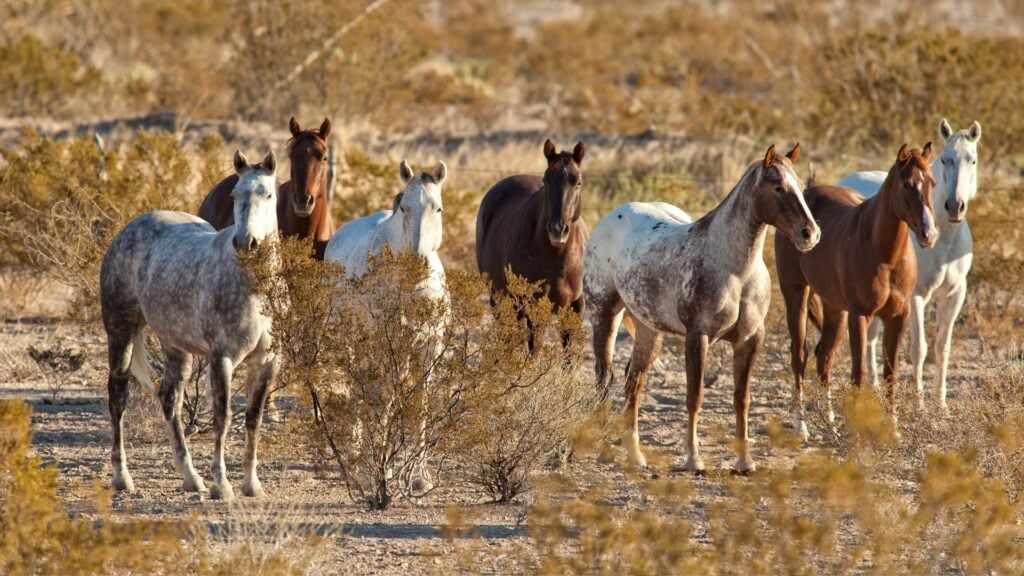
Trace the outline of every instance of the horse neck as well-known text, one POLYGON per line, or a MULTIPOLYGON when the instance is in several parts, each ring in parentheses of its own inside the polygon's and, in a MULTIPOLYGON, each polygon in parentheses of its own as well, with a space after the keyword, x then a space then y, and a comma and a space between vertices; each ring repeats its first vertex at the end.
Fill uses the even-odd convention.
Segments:
POLYGON ((752 193, 755 177, 755 168, 751 168, 723 201, 706 216, 709 220, 707 240, 709 248, 719 255, 717 264, 740 274, 754 266, 757 261, 763 259, 763 248, 767 233, 767 224, 761 221, 756 211, 756 203, 752 193))
POLYGON ((866 207, 867 219, 872 225, 869 232, 872 247, 882 262, 893 265, 902 258, 907 247, 909 234, 909 226, 897 217, 894 210, 895 190, 893 189, 896 185, 895 173, 891 171, 884 182, 879 194, 873 198, 868 200, 869 205, 866 207))

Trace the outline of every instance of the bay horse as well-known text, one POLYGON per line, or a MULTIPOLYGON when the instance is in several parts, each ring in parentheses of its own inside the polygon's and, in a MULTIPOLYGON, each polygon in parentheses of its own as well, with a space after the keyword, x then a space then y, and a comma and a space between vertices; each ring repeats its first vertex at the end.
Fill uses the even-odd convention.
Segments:
POLYGON ((793 250, 779 233, 775 237, 776 260, 780 286, 786 305, 788 330, 791 338, 791 365, 795 380, 793 395, 794 428, 806 439, 808 435, 802 404, 802 381, 806 364, 805 333, 810 292, 819 297, 822 309, 820 325, 821 338, 816 348, 817 374, 826 391, 827 416, 830 422, 834 420, 829 389, 834 355, 840 341, 842 324, 848 323, 852 364, 852 382, 860 387, 865 381, 865 355, 868 325, 877 316, 884 325, 885 376, 890 404, 894 399, 900 341, 906 329, 910 302, 917 278, 916 255, 910 244, 911 229, 922 247, 927 249, 935 244, 939 236, 932 210, 932 193, 936 183, 928 164, 932 149, 930 141, 921 149, 909 150, 906 143, 901 147, 878 195, 866 200, 852 189, 822 184, 808 189, 805 194, 809 208, 824 230, 821 241, 815 249, 802 253, 793 250))
POLYGON ((703 399, 705 360, 708 346, 722 339, 733 344, 734 401, 738 459, 734 469, 746 473, 756 468, 750 453, 747 425, 752 367, 763 346, 764 327, 771 291, 770 277, 762 256, 768 226, 774 226, 803 253, 817 245, 821 233, 803 199, 803 185, 792 167, 799 155, 799 144, 784 156, 776 155, 774 145, 767 149, 765 156, 749 166, 736 186, 718 206, 695 222, 676 207, 662 203, 630 203, 617 207, 597 224, 586 250, 583 282, 592 324, 598 392, 606 397, 613 380, 612 363, 615 336, 626 310, 635 319, 636 339, 627 373, 624 444, 630 464, 641 467, 647 465, 639 444, 638 419, 640 398, 650 367, 659 354, 664 333, 685 335, 688 429, 688 458, 684 469, 702 474, 705 467, 699 449, 697 426, 703 399))
MULTIPOLYGON (((939 239, 932 249, 926 251, 916 239, 914 243, 917 260, 917 281, 910 304, 909 349, 918 395, 919 408, 923 408, 923 370, 928 349, 924 327, 925 309, 934 300, 937 309, 935 341, 939 408, 944 413, 948 411, 946 399, 947 374, 953 328, 967 294, 967 277, 973 262, 973 241, 966 215, 969 203, 977 193, 978 152, 977 148, 981 135, 981 125, 976 121, 967 129, 954 132, 947 120, 940 121, 939 134, 945 142, 944 149, 932 164, 931 169, 936 181, 932 199, 933 206, 943 206, 947 217, 938 219, 939 239)), ((840 181, 838 185, 853 188, 866 197, 877 195, 887 173, 876 171, 852 173, 840 181)), ((870 383, 874 386, 878 380, 876 359, 880 322, 876 320, 871 323, 868 334, 867 363, 870 383)))
POLYGON ((124 453, 123 418, 128 399, 129 372, 152 389, 148 374, 143 327, 149 325, 162 345, 165 372, 159 394, 171 442, 175 466, 183 475, 183 491, 204 492, 204 483, 194 468, 180 420, 184 382, 192 365, 193 354, 208 357, 215 437, 210 496, 215 499, 232 499, 233 490, 225 472, 224 451, 227 440, 232 373, 239 364, 247 365, 246 389, 248 398, 242 491, 245 496, 261 496, 262 488, 256 473, 258 439, 265 397, 277 370, 277 359, 271 348, 271 320, 262 313, 262 299, 253 292, 249 276, 238 263, 239 256, 257 251, 263 242, 275 243, 278 236, 276 158, 272 151, 259 164, 249 164, 241 152, 235 152, 234 165, 238 178, 232 190, 235 224, 219 232, 201 218, 181 212, 153 211, 135 218, 120 231, 105 254, 100 270, 100 301, 109 354, 108 394, 113 436, 113 487, 117 490, 135 490, 124 453))
MULTIPOLYGON (((326 260, 341 263, 348 277, 358 277, 367 273, 369 256, 378 256, 386 246, 396 253, 408 253, 420 255, 427 265, 428 275, 416 288, 418 297, 431 298, 444 303, 446 311, 449 299, 444 268, 438 253, 442 240, 443 219, 442 187, 447 175, 447 168, 444 162, 439 162, 432 171, 416 174, 404 159, 399 166, 399 175, 405 188, 394 197, 391 210, 386 210, 347 222, 333 235, 325 250, 326 260)), ((411 474, 410 490, 413 495, 423 495, 434 487, 426 463, 426 413, 420 429, 420 461, 411 474)), ((416 327, 423 346, 424 356, 431 363, 440 351, 441 342, 439 337, 446 326, 446 320, 439 325, 416 327)), ((425 385, 429 386, 430 372, 425 377, 425 385)))
MULTIPOLYGON (((335 230, 331 216, 327 191, 329 159, 329 138, 331 131, 331 122, 326 117, 318 130, 303 130, 293 115, 288 122, 292 137, 288 143, 291 179, 280 185, 277 209, 278 223, 282 237, 310 238, 315 259, 322 260, 326 246, 335 230)), ((234 223, 233 204, 230 194, 238 180, 238 175, 231 175, 220 182, 206 195, 197 214, 220 231, 234 223)))
MULTIPOLYGON (((583 176, 581 168, 585 150, 584 143, 578 142, 572 152, 558 152, 551 140, 547 139, 542 147, 548 165, 543 176, 517 175, 503 179, 488 190, 481 202, 476 222, 476 258, 479 271, 487 275, 490 281, 492 293, 501 292, 507 289, 506 268, 530 282, 543 282, 544 294, 557 309, 569 308, 581 316, 585 310, 582 283, 584 249, 590 233, 582 217, 582 194, 583 176)), ((531 329, 528 344, 532 351, 534 346, 534 336, 531 329)))

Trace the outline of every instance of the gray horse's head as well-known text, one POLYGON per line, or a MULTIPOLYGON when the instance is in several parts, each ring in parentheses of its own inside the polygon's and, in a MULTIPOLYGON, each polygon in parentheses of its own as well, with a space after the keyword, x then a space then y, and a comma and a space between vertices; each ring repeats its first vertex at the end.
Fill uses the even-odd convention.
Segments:
POLYGON ((447 168, 444 162, 439 162, 432 171, 415 174, 409 164, 404 160, 399 165, 399 174, 405 186, 403 191, 396 196, 393 205, 394 217, 400 218, 400 237, 391 239, 399 250, 424 256, 439 249, 442 241, 442 200, 441 187, 447 175, 447 168))
POLYGON ((949 123, 944 119, 940 122, 939 134, 945 141, 945 147, 939 158, 940 165, 937 171, 944 186, 943 207, 950 222, 959 223, 966 215, 969 202, 977 192, 977 166, 978 156, 977 145, 981 135, 981 125, 976 120, 969 128, 954 133, 949 123))
POLYGON ((796 249, 801 252, 807 252, 817 245, 821 237, 821 231, 808 207, 804 198, 804 185, 795 171, 794 164, 799 157, 800 147, 798 142, 785 156, 776 154, 774 144, 769 147, 762 162, 754 164, 760 167, 757 183, 758 191, 756 197, 760 221, 774 226, 793 242, 796 249))
POLYGON ((231 194, 234 204, 234 229, 233 244, 237 251, 255 251, 263 241, 277 234, 277 183, 275 175, 277 164, 276 157, 272 150, 261 162, 251 165, 240 151, 236 151, 234 158, 234 167, 239 179, 231 194))

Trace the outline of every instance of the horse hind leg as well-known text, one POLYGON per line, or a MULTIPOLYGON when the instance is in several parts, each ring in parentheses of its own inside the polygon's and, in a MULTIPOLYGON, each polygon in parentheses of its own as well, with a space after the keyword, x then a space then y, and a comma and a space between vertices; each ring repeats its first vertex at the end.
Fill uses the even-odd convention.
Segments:
POLYGON ((937 354, 935 359, 938 370, 938 397, 941 413, 948 413, 948 407, 946 399, 947 385, 947 374, 951 345, 952 331, 966 297, 966 283, 963 283, 938 303, 936 344, 937 354))
POLYGON ((630 361, 630 365, 626 383, 626 405, 624 416, 626 427, 623 443, 626 447, 629 464, 638 467, 646 467, 646 459, 640 449, 639 441, 638 422, 640 398, 652 364, 659 354, 662 342, 662 334, 653 329, 637 322, 637 337, 630 361))
POLYGON ((843 324, 847 323, 847 313, 843 311, 826 310, 824 312, 821 338, 816 349, 816 358, 818 379, 823 389, 825 401, 826 419, 829 424, 834 423, 835 419, 831 395, 831 374, 833 366, 835 353, 841 340, 843 324))
POLYGON ((260 497, 264 494, 261 483, 257 475, 257 457, 259 434, 262 421, 264 408, 272 382, 276 376, 278 365, 277 356, 269 353, 261 361, 253 362, 247 366, 246 382, 247 398, 247 406, 245 418, 246 438, 243 460, 243 475, 242 492, 244 496, 253 497, 260 497))
POLYGON ((182 490, 186 492, 200 492, 205 491, 204 483, 196 471, 189 451, 181 420, 181 412, 183 397, 183 382, 189 378, 192 366, 192 356, 182 351, 166 348, 164 349, 165 362, 163 380, 160 392, 160 398, 172 448, 175 469, 183 475, 182 490))
POLYGON ((927 355, 927 342, 925 336, 924 318, 926 303, 924 297, 915 293, 910 300, 909 333, 909 356, 913 366, 917 395, 918 410, 924 410, 924 389, 923 376, 925 360, 927 355))
POLYGON ((624 305, 617 293, 601 300, 593 305, 592 319, 593 329, 592 340, 595 359, 595 369, 597 384, 597 392, 602 402, 607 401, 609 393, 614 382, 614 373, 612 366, 614 351, 615 338, 624 315, 624 305))
MULTIPOLYGON (((787 326, 790 336, 791 367, 794 377, 791 412, 794 430, 806 441, 809 437, 809 433, 804 416, 803 393, 803 381, 805 374, 807 358, 809 354, 806 335, 806 322, 809 312, 810 291, 807 284, 786 286, 782 290, 786 307, 787 319, 787 326)), ((820 316, 818 320, 820 325, 820 316)))
POLYGON ((108 330, 108 405, 112 428, 112 442, 111 463, 113 471, 112 485, 115 490, 133 492, 135 491, 133 480, 128 470, 123 437, 123 418, 129 398, 130 369, 133 350, 133 342, 136 330, 141 330, 141 326, 124 330, 108 330))

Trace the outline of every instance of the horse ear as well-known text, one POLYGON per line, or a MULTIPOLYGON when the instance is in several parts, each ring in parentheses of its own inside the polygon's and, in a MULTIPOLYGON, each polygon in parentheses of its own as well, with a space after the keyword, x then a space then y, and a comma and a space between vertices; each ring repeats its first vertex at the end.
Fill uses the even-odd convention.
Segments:
POLYGON ((763 166, 766 168, 772 165, 775 159, 775 146, 773 143, 766 152, 763 162, 763 166))
POLYGON ((982 129, 980 124, 978 121, 974 121, 969 129, 969 135, 972 140, 976 142, 981 139, 982 129))
POLYGON ((939 134, 943 140, 947 140, 953 135, 953 131, 951 126, 946 119, 942 119, 940 123, 939 130, 939 134))
POLYGON ((321 139, 327 140, 331 132, 331 122, 329 118, 325 118, 319 129, 319 135, 321 139))
POLYGON ((233 159, 233 163, 236 174, 240 175, 249 167, 249 163, 244 155, 240 150, 236 150, 233 159))
POLYGON ((413 170, 406 160, 403 159, 399 166, 399 175, 405 185, 409 182, 414 176, 413 170))
POLYGON ((898 152, 897 159, 900 164, 905 163, 909 159, 910 155, 909 147, 907 143, 903 143, 901 147, 898 152))
POLYGON ((271 149, 262 161, 261 164, 262 168, 267 171, 270 175, 274 175, 276 171, 277 161, 275 153, 271 149))
POLYGON ((557 152, 553 143, 550 138, 545 140, 543 150, 545 156, 549 163, 553 162, 557 157, 557 152))
POLYGON ((435 167, 433 173, 435 179, 439 185, 443 183, 447 176, 447 166, 443 161, 439 161, 435 167))
POLYGON ((299 124, 294 116, 292 116, 289 121, 289 128, 293 136, 297 137, 301 135, 302 130, 299 124))
POLYGON ((932 152, 932 142, 928 141, 922 150, 922 155, 926 160, 931 156, 932 152))
POLYGON ((399 207, 404 195, 404 192, 400 192, 393 198, 392 212, 397 214, 399 207))
POLYGON ((577 165, 581 165, 584 155, 585 151, 585 147, 582 141, 578 141, 573 151, 573 159, 577 165))
POLYGON ((799 142, 785 155, 789 160, 794 163, 798 160, 800 152, 800 144, 799 142))

